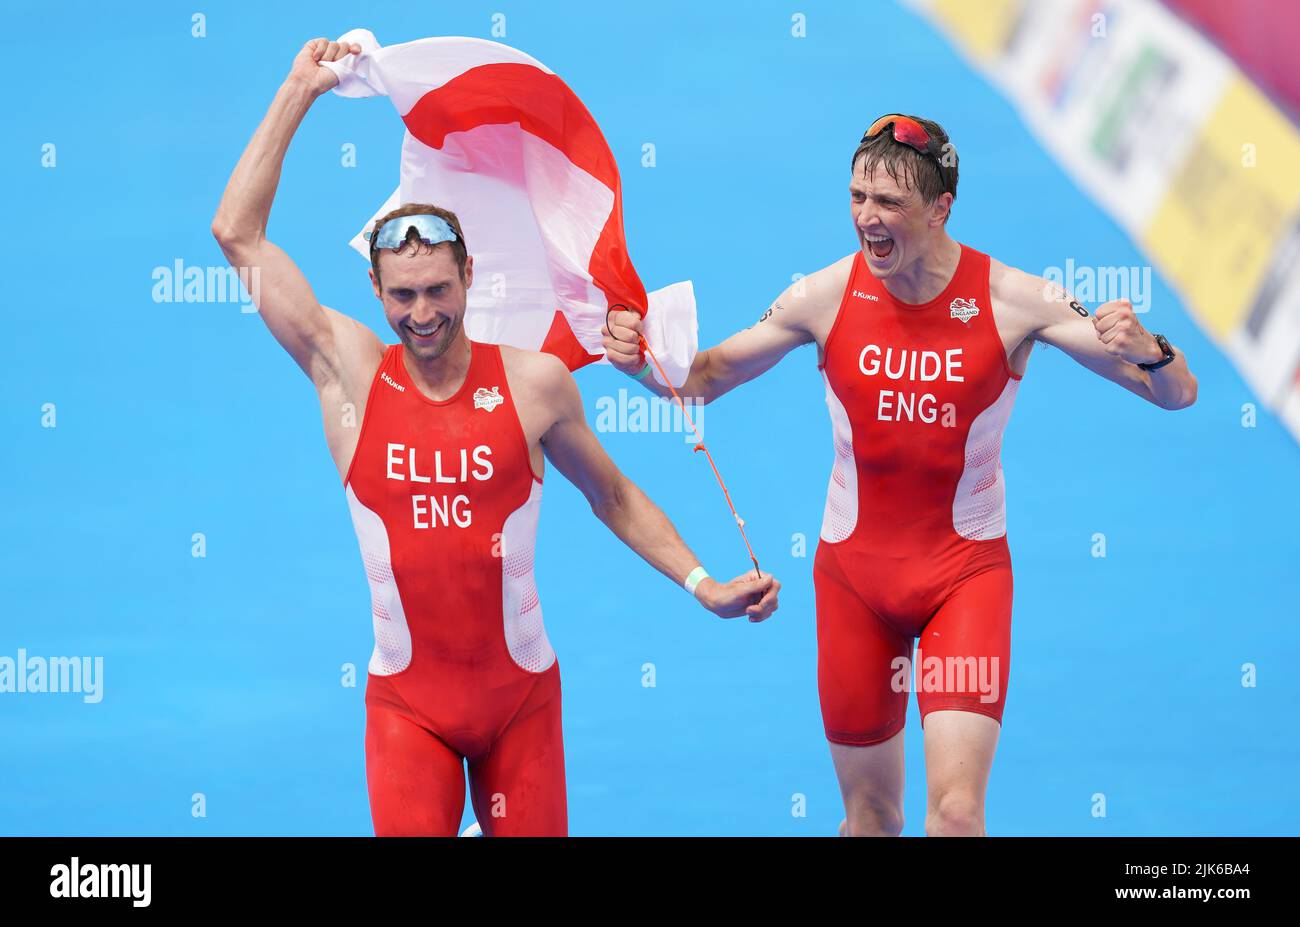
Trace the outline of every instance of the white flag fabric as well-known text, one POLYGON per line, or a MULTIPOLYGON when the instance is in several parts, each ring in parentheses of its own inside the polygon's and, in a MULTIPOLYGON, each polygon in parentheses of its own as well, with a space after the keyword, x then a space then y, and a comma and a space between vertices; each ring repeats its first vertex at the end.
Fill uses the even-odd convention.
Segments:
POLYGON ((358 44, 363 51, 326 64, 340 78, 334 93, 346 97, 388 96, 405 124, 399 186, 350 242, 368 260, 368 243, 362 235, 379 216, 403 203, 426 202, 456 212, 476 268, 469 294, 465 325, 470 339, 556 353, 572 369, 604 360, 601 331, 608 308, 621 303, 644 312, 646 339, 675 387, 685 380, 698 345, 694 294, 689 280, 647 293, 629 257, 623 231, 620 177, 617 164, 594 118, 562 80, 537 60, 504 44, 467 37, 434 37, 382 48, 369 30, 354 29, 338 40, 358 44))

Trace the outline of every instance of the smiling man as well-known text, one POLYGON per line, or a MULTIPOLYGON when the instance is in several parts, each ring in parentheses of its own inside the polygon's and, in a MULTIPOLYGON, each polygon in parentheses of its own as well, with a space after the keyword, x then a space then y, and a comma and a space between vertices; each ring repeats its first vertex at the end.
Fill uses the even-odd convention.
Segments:
MULTIPOLYGON (((1034 342, 1053 345, 1092 371, 1165 410, 1194 403, 1197 385, 1184 360, 1163 337, 1143 330, 1127 300, 1107 302, 1094 315, 1044 279, 1013 269, 950 237, 946 230, 958 183, 958 158, 941 126, 929 120, 890 113, 869 126, 851 159, 850 210, 858 243, 857 250, 787 289, 754 326, 697 355, 681 393, 708 402, 765 372, 797 346, 816 343, 832 424, 835 456, 815 563, 819 689, 824 725, 848 814, 840 831, 852 835, 898 835, 903 827, 903 728, 909 691, 916 690, 923 725, 928 789, 927 834, 983 835, 985 793, 1000 730, 1009 674, 1012 573, 1006 531, 1000 443, 1034 342)), ((639 318, 625 311, 612 315, 605 343, 608 358, 623 371, 637 376, 645 365, 638 352, 639 318)), ((656 380, 641 378, 648 388, 663 393, 656 380)))
POLYGON ((267 327, 313 382, 319 398, 327 444, 344 486, 371 589, 375 644, 367 682, 366 765, 372 815, 376 834, 455 835, 463 812, 467 762, 472 802, 487 835, 558 835, 568 832, 558 665, 544 629, 532 565, 545 459, 582 490, 596 515, 630 548, 719 616, 763 620, 776 609, 779 584, 769 576, 719 583, 709 578, 663 513, 612 464, 586 423, 580 395, 570 372, 556 356, 470 341, 463 326, 474 263, 456 215, 432 205, 411 203, 378 219, 370 233, 372 288, 399 343, 386 346, 368 327, 319 303, 295 262, 267 239, 267 223, 285 152, 311 103, 338 82, 323 64, 360 50, 357 46, 317 39, 305 45, 234 171, 213 223, 213 232, 232 266, 258 272, 257 307, 267 327))

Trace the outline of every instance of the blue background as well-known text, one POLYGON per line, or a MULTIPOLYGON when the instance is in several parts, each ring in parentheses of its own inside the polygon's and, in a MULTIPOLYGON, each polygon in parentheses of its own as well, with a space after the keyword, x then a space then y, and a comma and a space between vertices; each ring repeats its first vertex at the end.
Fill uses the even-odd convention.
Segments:
MULTIPOLYGON (((369 834, 363 762, 363 688, 340 685, 343 663, 365 668, 372 644, 368 593, 344 499, 325 447, 312 388, 257 320, 231 303, 155 303, 155 266, 224 264, 208 228, 227 177, 302 42, 364 25, 386 45, 442 33, 489 37, 492 12, 506 13, 508 41, 553 67, 595 113, 622 168, 629 247, 648 287, 693 279, 704 347, 751 323, 789 282, 854 250, 846 192, 848 160, 865 125, 883 111, 921 112, 942 122, 962 151, 962 183, 950 230, 959 239, 1033 273, 1066 263, 1136 266, 1148 261, 1035 143, 1013 111, 924 21, 890 3, 805 3, 807 38, 791 38, 789 4, 407 4, 314 3, 206 3, 207 37, 190 37, 192 4, 27 6, 11 12, 3 209, 10 232, 3 364, 4 602, 0 654, 104 656, 106 696, 0 694, 0 834, 369 834), (57 428, 41 428, 42 404, 57 405, 57 428), (207 535, 207 558, 191 557, 193 533, 207 535), (40 167, 45 142, 57 145, 57 168, 40 167), (640 167, 643 143, 656 145, 657 166, 640 167), (207 817, 191 816, 193 794, 206 795, 207 817)), ((1168 414, 1093 376, 1055 351, 1035 351, 1003 448, 1016 590, 1010 696, 988 796, 987 827, 994 834, 1296 834, 1300 821, 1295 730, 1300 449, 1268 412, 1244 429, 1241 406, 1257 400, 1157 274, 1148 324, 1186 351, 1201 386, 1196 407, 1168 414), (1244 663, 1258 666, 1258 687, 1242 687, 1244 663), (1107 557, 1091 556, 1095 532, 1106 535, 1107 557), (1093 794, 1106 795, 1106 818, 1091 815, 1093 794)), ((843 812, 818 713, 811 567, 831 461, 829 426, 811 347, 706 410, 706 433, 763 562, 785 582, 780 613, 762 626, 716 620, 611 538, 574 488, 549 471, 536 570, 548 626, 562 666, 572 833, 832 835, 843 812), (658 685, 642 687, 643 664, 655 664, 658 685), (794 795, 806 795, 806 818, 791 814, 794 795)), ((321 298, 391 337, 348 239, 395 186, 401 126, 389 103, 324 96, 308 116, 288 154, 269 234, 299 262, 321 298), (356 168, 339 166, 344 143, 357 145, 356 168)), ((706 465, 676 434, 603 434, 612 457, 665 509, 714 575, 741 573, 745 554, 706 465)), ((923 833, 926 782, 914 699, 908 716, 907 834, 923 833)), ((578 373, 589 414, 628 382, 606 368, 578 373)))

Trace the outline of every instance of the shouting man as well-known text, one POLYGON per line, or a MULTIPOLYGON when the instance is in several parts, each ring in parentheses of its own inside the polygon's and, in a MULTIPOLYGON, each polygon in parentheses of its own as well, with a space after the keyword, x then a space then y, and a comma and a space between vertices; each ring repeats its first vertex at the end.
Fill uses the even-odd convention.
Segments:
MULTIPOLYGON (((983 835, 985 793, 1001 725, 1009 672, 1012 572, 1006 536, 1001 441, 1034 341, 1054 346, 1094 372, 1166 410, 1193 404, 1197 385, 1185 361, 1162 336, 1145 331, 1127 300, 1108 301, 1092 315, 1063 291, 954 240, 945 230, 957 189, 958 159, 941 126, 929 120, 890 113, 871 124, 851 158, 850 203, 857 250, 788 288, 754 326, 697 355, 681 393, 707 402, 762 374, 800 344, 816 343, 833 430, 835 456, 814 570, 817 617, 819 690, 824 726, 848 814, 840 832, 852 835, 896 835, 901 832, 904 773, 902 736, 909 690, 916 687, 924 734, 928 789, 927 834, 983 835)), ((642 375, 638 316, 622 311, 611 315, 605 341, 607 357, 627 374, 642 375)), ((641 377, 649 389, 665 392, 655 380, 641 377)))

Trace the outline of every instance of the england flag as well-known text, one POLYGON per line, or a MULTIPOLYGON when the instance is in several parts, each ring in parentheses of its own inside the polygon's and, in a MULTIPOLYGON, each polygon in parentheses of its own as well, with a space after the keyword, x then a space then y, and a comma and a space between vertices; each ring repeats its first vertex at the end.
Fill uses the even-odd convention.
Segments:
POLYGON ((435 37, 381 48, 371 32, 356 28, 338 39, 360 45, 362 52, 325 64, 340 78, 334 93, 349 98, 388 96, 405 124, 398 188, 350 242, 368 260, 368 244, 363 235, 378 217, 406 202, 430 203, 457 213, 475 266, 474 284, 469 292, 465 326, 470 339, 550 352, 574 368, 604 360, 601 331, 608 308, 621 303, 645 314, 645 338, 675 387, 685 380, 698 345, 693 289, 689 280, 647 293, 631 261, 624 236, 619 168, 594 118, 565 82, 539 61, 507 45, 468 37, 435 37))

